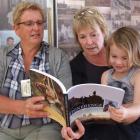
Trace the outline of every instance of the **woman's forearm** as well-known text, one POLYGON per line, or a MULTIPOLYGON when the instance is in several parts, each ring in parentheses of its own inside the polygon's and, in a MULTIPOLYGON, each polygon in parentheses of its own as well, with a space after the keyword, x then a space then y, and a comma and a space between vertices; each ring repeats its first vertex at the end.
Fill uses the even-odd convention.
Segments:
POLYGON ((16 114, 20 115, 24 113, 23 112, 24 101, 20 100, 14 100, 4 96, 0 96, 0 113, 5 114, 16 114))

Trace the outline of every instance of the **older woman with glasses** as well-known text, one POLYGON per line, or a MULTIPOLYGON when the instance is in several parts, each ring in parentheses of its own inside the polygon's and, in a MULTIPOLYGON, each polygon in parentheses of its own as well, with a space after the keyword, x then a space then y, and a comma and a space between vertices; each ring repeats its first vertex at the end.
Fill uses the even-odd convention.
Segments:
MULTIPOLYGON (((95 8, 86 8, 81 10, 76 13, 73 19, 73 30, 75 37, 76 40, 81 48, 81 52, 70 62, 72 73, 72 77, 73 83, 74 85, 86 83, 101 83, 101 79, 102 73, 108 69, 109 69, 109 67, 107 63, 106 54, 106 49, 105 49, 108 37, 108 29, 106 21, 101 13, 95 8)), ((113 124, 100 124, 95 121, 94 123, 85 125, 85 134, 82 138, 84 140, 125 140, 125 135, 120 130, 115 123, 113 124)), ((84 131, 82 124, 79 122, 77 123, 79 130, 80 131, 75 132, 71 131, 73 130, 69 128, 64 128, 62 129, 63 135, 64 138, 69 140, 74 139, 80 138, 83 135, 84 131)))
POLYGON ((20 38, 20 42, 13 47, 9 47, 0 49, 0 140, 18 140, 16 139, 25 140, 62 140, 61 131, 61 126, 60 126, 50 119, 48 117, 48 113, 43 111, 44 105, 43 101, 46 99, 42 96, 34 97, 29 93, 26 93, 27 97, 23 96, 21 89, 23 82, 25 87, 30 86, 26 82, 29 77, 29 69, 31 68, 38 69, 44 72, 49 73, 55 76, 63 82, 68 89, 71 85, 71 73, 68 59, 64 52, 59 49, 53 47, 49 47, 49 44, 43 41, 43 36, 45 20, 45 16, 43 10, 38 4, 30 2, 22 2, 17 4, 13 12, 13 27, 15 32, 20 38))

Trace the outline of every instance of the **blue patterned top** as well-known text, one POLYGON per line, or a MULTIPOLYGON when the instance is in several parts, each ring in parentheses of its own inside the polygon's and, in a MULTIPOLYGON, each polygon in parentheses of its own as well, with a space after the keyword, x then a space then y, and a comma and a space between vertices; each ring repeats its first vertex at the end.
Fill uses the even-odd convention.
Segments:
MULTIPOLYGON (((2 95, 6 96, 12 99, 25 100, 26 98, 21 96, 21 80, 27 79, 29 78, 27 73, 24 71, 24 67, 22 54, 22 50, 20 46, 20 44, 19 44, 8 53, 8 56, 9 54, 12 58, 12 59, 8 68, 7 74, 5 79, 3 88, 1 90, 2 95)), ((52 121, 48 118, 42 118, 38 119, 34 118, 29 118, 28 116, 22 115, 18 115, 10 114, 8 115, 2 114, 0 115, 1 127, 8 128, 20 128, 21 126, 25 126, 31 124, 36 125, 40 125, 45 124, 50 122, 52 121)), ((43 42, 42 41, 40 49, 41 48, 34 58, 30 67, 31 68, 38 69, 44 72, 48 72, 49 70, 49 64, 47 54, 48 56, 48 49, 49 45, 46 43, 43 42)))

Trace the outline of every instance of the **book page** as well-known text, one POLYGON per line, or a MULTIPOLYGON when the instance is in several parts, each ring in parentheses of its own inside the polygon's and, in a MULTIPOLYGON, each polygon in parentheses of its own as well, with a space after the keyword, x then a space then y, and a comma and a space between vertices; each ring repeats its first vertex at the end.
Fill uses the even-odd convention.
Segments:
POLYGON ((45 97, 45 101, 43 102, 45 105, 44 111, 48 112, 48 117, 58 122, 63 126, 66 126, 65 113, 65 105, 63 92, 65 91, 64 86, 62 86, 62 83, 52 76, 46 73, 44 73, 38 70, 31 69, 30 72, 30 76, 29 74, 31 84, 31 88, 33 96, 43 96, 45 97), (59 85, 58 83, 59 81, 59 85))
POLYGON ((74 121, 77 118, 83 121, 97 120, 104 119, 110 119, 110 116, 108 112, 107 112, 109 104, 115 107, 119 107, 122 103, 124 95, 124 90, 123 90, 119 88, 109 86, 98 84, 82 84, 73 87, 68 90, 68 103, 69 109, 70 123, 71 125, 74 121))

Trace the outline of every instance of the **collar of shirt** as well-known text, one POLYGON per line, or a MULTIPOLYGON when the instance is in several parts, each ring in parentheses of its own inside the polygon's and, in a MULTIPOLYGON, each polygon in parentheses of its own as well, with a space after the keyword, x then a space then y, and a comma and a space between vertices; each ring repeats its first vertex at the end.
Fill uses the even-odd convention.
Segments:
MULTIPOLYGON (((49 44, 43 41, 44 42, 41 42, 40 46, 40 50, 38 52, 35 56, 35 58, 42 59, 42 54, 48 53, 49 45, 49 44)), ((19 42, 8 54, 8 56, 12 56, 10 57, 15 58, 19 57, 19 55, 22 56, 22 50, 19 42)))

